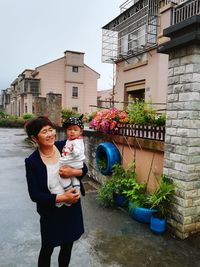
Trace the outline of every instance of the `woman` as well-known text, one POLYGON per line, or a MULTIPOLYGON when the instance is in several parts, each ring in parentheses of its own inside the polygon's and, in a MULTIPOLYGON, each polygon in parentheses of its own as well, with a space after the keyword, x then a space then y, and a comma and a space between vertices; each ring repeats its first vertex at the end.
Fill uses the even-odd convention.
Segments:
POLYGON ((74 176, 80 179, 81 192, 84 196, 84 189, 81 180, 81 178, 86 174, 87 170, 86 164, 82 169, 76 169, 69 167, 59 167, 59 159, 61 155, 62 149, 66 141, 59 141, 55 142, 55 130, 52 122, 47 117, 39 117, 30 121, 29 121, 25 127, 28 135, 38 147, 29 157, 25 159, 26 175, 28 185, 28 189, 30 197, 37 205, 37 211, 40 216, 41 242, 42 244, 38 260, 38 267, 50 267, 51 256, 55 247, 60 245, 60 250, 58 259, 59 267, 65 267, 69 265, 73 243, 76 240, 80 238, 84 231, 82 212, 80 200, 80 192, 78 192, 73 188, 65 192, 59 183, 58 174, 63 178, 74 176), (68 203, 72 205, 64 205, 68 203))

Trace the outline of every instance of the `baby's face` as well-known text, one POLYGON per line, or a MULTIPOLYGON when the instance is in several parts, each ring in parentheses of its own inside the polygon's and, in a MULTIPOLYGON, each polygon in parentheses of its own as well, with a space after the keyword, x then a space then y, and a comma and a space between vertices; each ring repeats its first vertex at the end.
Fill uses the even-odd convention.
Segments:
POLYGON ((72 125, 68 126, 66 131, 67 137, 67 138, 72 140, 77 138, 82 134, 83 130, 77 125, 72 125))

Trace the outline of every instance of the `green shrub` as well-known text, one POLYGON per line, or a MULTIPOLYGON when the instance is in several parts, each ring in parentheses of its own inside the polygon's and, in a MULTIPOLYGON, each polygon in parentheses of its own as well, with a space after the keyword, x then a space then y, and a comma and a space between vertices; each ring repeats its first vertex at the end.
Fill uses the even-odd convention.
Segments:
POLYGON ((7 114, 2 110, 0 110, 0 118, 5 118, 9 115, 7 114))
POLYGON ((31 113, 24 113, 22 117, 23 117, 24 120, 26 120, 34 118, 34 115, 31 113))
POLYGON ((165 126, 166 120, 166 116, 164 113, 160 114, 157 114, 155 109, 153 108, 151 103, 148 103, 140 100, 136 100, 135 102, 128 105, 126 111, 128 115, 129 123, 132 124, 150 125, 161 126, 165 126))
POLYGON ((106 207, 111 206, 113 206, 114 202, 113 195, 114 188, 114 184, 112 180, 108 178, 107 179, 103 184, 99 190, 98 200, 100 204, 106 207))
POLYGON ((69 118, 70 117, 74 116, 79 117, 80 115, 81 114, 77 113, 70 109, 64 108, 63 110, 62 108, 61 115, 62 119, 65 120, 69 118))
POLYGON ((26 121, 27 120, 22 119, 24 118, 19 118, 15 116, 10 116, 7 118, 0 118, 0 127, 5 127, 9 128, 7 127, 14 128, 23 128, 26 121))

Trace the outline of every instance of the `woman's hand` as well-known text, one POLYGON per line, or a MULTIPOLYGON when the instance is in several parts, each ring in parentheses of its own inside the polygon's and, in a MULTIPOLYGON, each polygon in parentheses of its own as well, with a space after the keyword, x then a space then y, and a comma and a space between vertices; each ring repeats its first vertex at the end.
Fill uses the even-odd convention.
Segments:
POLYGON ((56 198, 56 203, 65 202, 71 204, 75 203, 79 200, 80 196, 80 192, 75 189, 76 188, 72 188, 68 190, 64 192, 65 193, 61 195, 57 195, 56 198))
POLYGON ((63 178, 68 178, 72 176, 81 176, 82 174, 82 169, 77 169, 67 166, 64 166, 60 167, 59 171, 59 175, 63 178))

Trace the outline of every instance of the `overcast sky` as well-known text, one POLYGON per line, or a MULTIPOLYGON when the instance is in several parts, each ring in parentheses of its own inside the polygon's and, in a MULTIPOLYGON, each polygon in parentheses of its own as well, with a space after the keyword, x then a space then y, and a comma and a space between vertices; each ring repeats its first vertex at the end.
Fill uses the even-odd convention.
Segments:
POLYGON ((105 63, 101 63, 102 32, 102 27, 114 18, 120 13, 119 6, 126 0, 31 0, 0 0, 0 89, 6 89, 17 76, 26 69, 33 69, 38 66, 64 56, 64 51, 69 50, 79 51, 85 53, 85 64, 100 73, 101 77, 98 83, 98 89, 108 89, 112 87, 112 64, 105 63))

